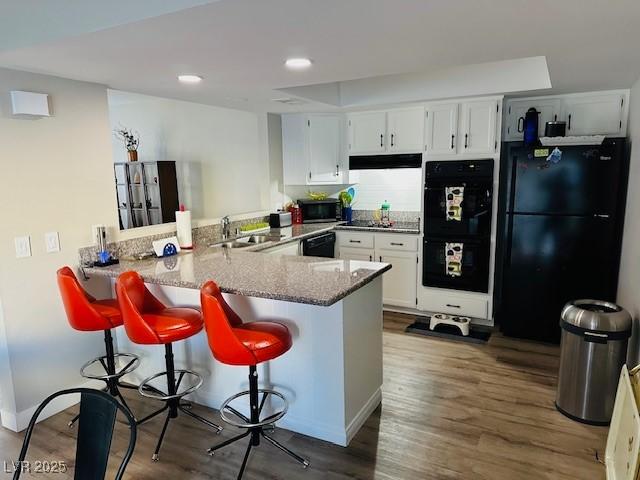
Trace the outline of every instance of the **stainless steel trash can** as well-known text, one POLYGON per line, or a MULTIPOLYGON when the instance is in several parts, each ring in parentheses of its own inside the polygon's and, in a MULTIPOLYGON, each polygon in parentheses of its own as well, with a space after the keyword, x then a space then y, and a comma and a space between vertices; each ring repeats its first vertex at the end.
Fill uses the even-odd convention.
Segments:
POLYGON ((586 299, 568 302, 562 310, 560 324, 562 329, 560 365, 556 401, 556 408, 568 417, 581 422, 597 425, 608 425, 611 419, 619 377, 622 366, 626 361, 628 340, 631 335, 632 321, 628 312, 616 304, 604 301, 586 299))

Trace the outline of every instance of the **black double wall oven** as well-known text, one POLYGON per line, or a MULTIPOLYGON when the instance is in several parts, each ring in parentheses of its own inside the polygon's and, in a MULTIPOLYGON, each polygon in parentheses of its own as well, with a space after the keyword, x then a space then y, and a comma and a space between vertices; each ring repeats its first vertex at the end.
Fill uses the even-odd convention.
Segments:
POLYGON ((490 159, 464 161, 426 161, 425 170, 424 209, 423 286, 488 293, 490 257, 493 190, 493 173, 494 161, 490 159))

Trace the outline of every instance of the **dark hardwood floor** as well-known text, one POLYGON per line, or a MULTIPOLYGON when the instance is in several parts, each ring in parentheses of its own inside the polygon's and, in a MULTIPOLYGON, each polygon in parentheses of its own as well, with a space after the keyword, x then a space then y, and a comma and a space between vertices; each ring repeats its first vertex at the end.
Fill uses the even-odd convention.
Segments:
MULTIPOLYGON (((604 467, 595 460, 596 449, 602 458, 608 429, 579 424, 564 417, 554 409, 554 399, 558 361, 558 347, 510 339, 496 335, 484 346, 404 334, 403 328, 412 321, 412 317, 386 312, 385 317, 384 348, 384 392, 382 405, 369 419, 347 449, 282 430, 276 430, 275 437, 310 460, 312 465, 306 470, 267 444, 254 449, 245 479, 365 479, 404 480, 447 479, 526 480, 530 479, 579 480, 605 479, 604 467)), ((133 479, 235 479, 246 445, 244 441, 222 450, 212 458, 205 453, 208 447, 235 434, 238 430, 227 426, 220 437, 188 418, 182 417, 170 425, 159 463, 153 463, 150 458, 162 423, 160 418, 141 426, 136 450, 125 477, 133 479)), ((73 438, 76 432, 65 427, 75 408, 43 421, 36 429, 28 457, 32 460, 63 460, 73 465, 73 438)), ((10 478, 9 473, 1 473, 2 462, 16 459, 23 436, 0 428, 0 478, 10 478)), ((138 398, 136 392, 126 392, 131 406, 139 416, 153 410, 158 404, 138 398)), ((127 428, 118 424, 112 451, 115 461, 121 457, 127 428)), ((218 413, 195 405, 195 411, 219 421, 218 413)), ((22 478, 73 478, 60 474, 48 475, 41 474, 22 478)), ((107 478, 113 478, 115 462, 107 478)))

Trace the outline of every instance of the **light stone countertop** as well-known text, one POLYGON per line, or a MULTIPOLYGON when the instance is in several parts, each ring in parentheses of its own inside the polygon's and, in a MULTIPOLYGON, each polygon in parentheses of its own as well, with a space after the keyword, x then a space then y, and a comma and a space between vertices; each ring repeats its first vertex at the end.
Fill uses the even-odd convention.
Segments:
POLYGON ((187 288, 198 289, 208 280, 215 280, 223 292, 248 296, 323 306, 331 305, 367 284, 391 268, 391 264, 327 258, 267 254, 259 251, 279 245, 300 240, 335 228, 336 223, 295 225, 289 229, 271 230, 270 234, 278 239, 251 247, 231 249, 218 246, 200 246, 189 252, 183 251, 179 255, 162 259, 152 258, 144 260, 122 260, 119 264, 106 267, 85 267, 84 271, 89 276, 96 275, 114 278, 128 270, 137 271, 147 283, 187 288))

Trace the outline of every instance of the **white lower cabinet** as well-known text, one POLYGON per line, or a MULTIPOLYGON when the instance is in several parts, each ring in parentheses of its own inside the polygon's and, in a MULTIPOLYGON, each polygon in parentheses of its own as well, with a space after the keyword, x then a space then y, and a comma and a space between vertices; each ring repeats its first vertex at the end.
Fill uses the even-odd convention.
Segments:
POLYGON ((339 252, 339 258, 342 259, 347 260, 370 261, 374 261, 375 250, 371 249, 363 248, 343 247, 340 247, 339 252))
POLYGON ((390 263, 393 268, 383 274, 383 301, 384 305, 412 308, 416 306, 418 254, 418 236, 392 233, 370 233, 347 231, 337 231, 338 258, 346 260, 373 261, 390 263))
POLYGON ((442 313, 484 319, 488 318, 488 301, 486 298, 473 296, 462 292, 458 294, 445 292, 439 289, 425 289, 420 295, 419 309, 427 312, 442 313))
POLYGON ((381 262, 390 263, 393 267, 383 275, 383 304, 411 308, 416 308, 417 276, 417 252, 386 250, 380 249, 375 252, 377 260, 381 262))

